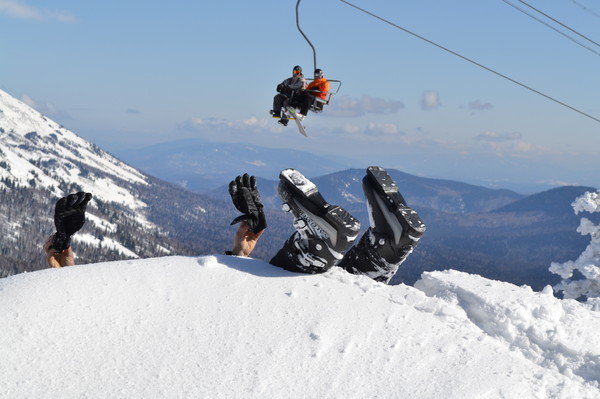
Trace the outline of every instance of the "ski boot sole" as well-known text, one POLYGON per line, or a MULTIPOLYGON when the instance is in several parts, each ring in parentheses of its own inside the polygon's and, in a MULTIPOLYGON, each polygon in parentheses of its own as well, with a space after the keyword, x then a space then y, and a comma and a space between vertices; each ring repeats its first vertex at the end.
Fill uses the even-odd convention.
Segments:
POLYGON ((426 230, 426 226, 418 215, 416 211, 406 205, 406 202, 400 193, 397 185, 384 168, 376 166, 367 167, 367 173, 363 180, 363 188, 368 201, 370 208, 371 225, 374 230, 381 230, 381 226, 376 226, 386 222, 396 242, 399 244, 403 229, 407 229, 411 238, 418 240, 426 230), (380 219, 373 215, 375 205, 379 209, 384 221, 374 219, 380 219))
POLYGON ((311 230, 324 239, 330 240, 334 248, 339 251, 345 249, 348 243, 354 241, 360 229, 360 222, 342 207, 327 203, 318 190, 317 186, 299 172, 293 169, 285 169, 280 174, 280 182, 279 193, 283 200, 282 209, 287 212, 292 212, 297 219, 295 227, 300 230, 308 225, 311 230), (340 242, 339 237, 346 237, 340 242))

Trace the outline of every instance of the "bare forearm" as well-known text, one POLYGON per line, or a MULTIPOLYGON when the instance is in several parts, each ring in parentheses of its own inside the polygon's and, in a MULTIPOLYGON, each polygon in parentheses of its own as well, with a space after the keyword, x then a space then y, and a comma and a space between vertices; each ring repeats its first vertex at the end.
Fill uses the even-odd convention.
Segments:
POLYGON ((55 256, 51 256, 46 258, 47 264, 52 268, 58 268, 62 267, 62 266, 55 256))

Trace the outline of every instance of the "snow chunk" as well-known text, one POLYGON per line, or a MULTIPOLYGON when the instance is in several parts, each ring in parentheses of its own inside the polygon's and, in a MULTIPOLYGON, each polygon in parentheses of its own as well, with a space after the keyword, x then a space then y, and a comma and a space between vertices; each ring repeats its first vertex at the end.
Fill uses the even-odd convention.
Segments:
POLYGON ((583 196, 579 197, 572 205, 577 215, 580 212, 589 212, 591 213, 596 212, 600 212, 600 192, 591 193, 593 192, 586 192, 583 196))
MULTIPOLYGON (((575 261, 569 261, 562 263, 553 262, 548 270, 559 275, 563 280, 554 288, 558 291, 563 291, 564 298, 569 298, 576 299, 584 296, 588 298, 596 298, 600 297, 600 225, 596 225, 586 218, 582 218, 579 226, 577 230, 581 235, 591 235, 591 242, 575 261), (578 270, 585 278, 580 280, 570 280, 573 276, 574 270, 578 270)), ((594 193, 587 192, 576 200, 572 205, 576 213, 585 211, 588 212, 600 212, 600 196, 598 192, 594 193)))

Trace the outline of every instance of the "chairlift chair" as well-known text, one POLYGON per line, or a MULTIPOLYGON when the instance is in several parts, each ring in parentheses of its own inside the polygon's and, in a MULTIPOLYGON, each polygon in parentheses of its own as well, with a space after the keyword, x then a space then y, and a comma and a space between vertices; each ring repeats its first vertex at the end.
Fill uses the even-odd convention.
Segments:
MULTIPOLYGON (((313 112, 318 113, 322 112, 324 106, 329 104, 332 96, 338 93, 342 83, 340 80, 333 80, 327 79, 332 86, 331 90, 327 93, 325 98, 321 98, 315 95, 313 101, 309 108, 309 110, 313 112)), ((310 92, 317 93, 322 93, 317 90, 310 90, 310 92)), ((307 79, 308 83, 309 82, 315 79, 307 79)))

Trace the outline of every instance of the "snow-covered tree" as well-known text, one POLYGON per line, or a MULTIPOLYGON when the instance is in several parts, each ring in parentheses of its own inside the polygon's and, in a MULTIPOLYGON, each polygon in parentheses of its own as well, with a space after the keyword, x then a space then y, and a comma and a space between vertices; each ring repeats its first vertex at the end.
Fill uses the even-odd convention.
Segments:
MULTIPOLYGON (((568 261, 564 263, 559 263, 553 262, 548 270, 559 275, 564 279, 558 285, 553 288, 558 291, 563 291, 565 298, 570 298, 575 299, 585 296, 594 303, 594 307, 600 307, 600 225, 596 225, 586 218, 582 218, 577 231, 583 235, 591 235, 591 242, 578 258, 574 261, 568 261), (574 270, 578 270, 585 278, 580 280, 571 280, 574 270)), ((572 205, 576 215, 580 212, 600 212, 600 191, 594 193, 588 192, 574 201, 572 205)))

